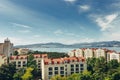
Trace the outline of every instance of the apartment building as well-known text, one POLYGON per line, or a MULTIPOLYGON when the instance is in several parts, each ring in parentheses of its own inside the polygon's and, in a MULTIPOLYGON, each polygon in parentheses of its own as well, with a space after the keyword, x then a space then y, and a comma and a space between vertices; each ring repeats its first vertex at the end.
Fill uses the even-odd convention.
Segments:
POLYGON ((101 57, 105 57, 106 59, 106 51, 105 50, 100 48, 99 49, 95 48, 97 49, 94 49, 94 57, 98 58, 101 57))
POLYGON ((76 49, 75 54, 76 57, 84 57, 84 54, 83 49, 76 49))
POLYGON ((83 48, 79 49, 73 50, 68 53, 69 56, 71 57, 75 56, 73 57, 81 57, 82 56, 86 58, 86 59, 89 58, 95 57, 96 58, 103 57, 108 61, 115 59, 119 61, 117 62, 120 62, 120 53, 118 53, 112 50, 99 48, 83 48))
POLYGON ((45 58, 47 59, 42 59, 41 67, 42 69, 42 80, 50 80, 51 77, 56 75, 67 76, 68 76, 74 73, 78 73, 83 72, 81 71, 88 69, 86 67, 86 63, 85 58, 81 57, 67 57, 69 58, 66 57, 64 58, 50 59, 45 58))
POLYGON ((68 53, 69 57, 71 57, 75 56, 75 54, 76 50, 73 50, 68 53))
POLYGON ((107 61, 113 60, 114 59, 118 61, 119 63, 120 61, 120 54, 119 54, 114 51, 109 51, 107 55, 107 61))
POLYGON ((0 54, 0 66, 3 64, 7 64, 7 58, 4 54, 0 54))
POLYGON ((83 50, 84 52, 84 57, 86 58, 90 58, 94 57, 93 49, 88 48, 83 50))
MULTIPOLYGON (((19 55, 15 56, 10 56, 9 61, 10 63, 14 62, 16 65, 16 69, 20 69, 21 68, 26 67, 28 59, 28 55, 19 55)), ((41 59, 43 58, 47 58, 48 57, 47 54, 33 54, 34 58, 34 59, 36 62, 38 70, 41 70, 41 59)))

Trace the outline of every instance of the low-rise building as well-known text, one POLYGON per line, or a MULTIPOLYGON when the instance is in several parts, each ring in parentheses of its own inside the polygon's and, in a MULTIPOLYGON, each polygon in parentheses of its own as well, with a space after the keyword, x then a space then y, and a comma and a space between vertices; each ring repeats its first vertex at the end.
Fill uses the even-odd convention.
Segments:
MULTIPOLYGON (((14 62, 16 66, 16 69, 20 69, 21 68, 26 67, 28 60, 28 55, 19 55, 15 56, 10 56, 9 61, 10 63, 14 62)), ((43 58, 47 58, 48 57, 47 54, 33 54, 34 58, 34 59, 36 62, 38 70, 41 70, 41 59, 43 58)))
POLYGON ((41 67, 42 69, 42 80, 50 80, 51 77, 57 75, 64 76, 68 76, 74 73, 79 73, 83 71, 84 70, 86 70, 86 63, 85 58, 81 57, 82 58, 78 57, 67 57, 69 58, 66 57, 64 58, 50 59, 42 59, 41 67))

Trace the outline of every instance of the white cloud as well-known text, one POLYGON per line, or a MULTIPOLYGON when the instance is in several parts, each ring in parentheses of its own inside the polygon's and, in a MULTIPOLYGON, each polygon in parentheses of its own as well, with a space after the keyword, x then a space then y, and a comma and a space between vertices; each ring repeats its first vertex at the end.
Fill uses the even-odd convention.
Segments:
POLYGON ((59 29, 60 30, 56 30, 54 33, 54 34, 59 35, 59 34, 63 34, 63 31, 59 29))
POLYGON ((79 39, 68 39, 70 40, 66 39, 61 40, 61 43, 68 44, 80 43, 89 42, 87 43, 92 42, 96 41, 93 39, 87 38, 83 38, 81 39, 77 40, 79 39))
POLYGON ((115 26, 111 26, 116 18, 117 18, 118 14, 111 14, 109 15, 105 15, 107 16, 101 15, 103 16, 99 15, 101 16, 96 15, 92 15, 93 19, 101 29, 101 31, 105 31, 110 29, 110 28, 115 26))
POLYGON ((88 5, 80 5, 79 7, 80 11, 83 10, 81 11, 86 11, 90 10, 90 6, 88 5))
POLYGON ((14 26, 17 27, 28 28, 33 28, 27 25, 15 23, 10 23, 14 26))
POLYGON ((24 33, 28 33, 32 31, 28 30, 20 30, 17 32, 24 33))
POLYGON ((73 3, 77 1, 78 0, 63 0, 66 2, 73 3))
POLYGON ((39 35, 35 35, 32 37, 38 38, 41 36, 39 35))

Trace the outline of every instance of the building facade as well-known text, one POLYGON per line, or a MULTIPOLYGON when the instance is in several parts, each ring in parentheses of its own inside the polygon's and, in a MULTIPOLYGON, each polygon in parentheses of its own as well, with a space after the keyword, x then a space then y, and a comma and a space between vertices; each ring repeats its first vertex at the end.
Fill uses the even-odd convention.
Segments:
POLYGON ((84 57, 86 58, 90 58, 94 57, 94 54, 92 49, 87 48, 87 49, 82 50, 84 51, 84 57))
POLYGON ((103 57, 108 61, 115 59, 119 62, 120 62, 120 53, 115 52, 117 51, 107 49, 95 48, 80 48, 82 49, 78 49, 70 51, 68 54, 70 57, 82 57, 80 56, 87 58, 85 59, 89 58, 93 58, 92 57, 96 58, 103 57))
POLYGON ((5 56, 10 57, 11 54, 12 56, 13 50, 13 45, 8 38, 4 40, 4 43, 0 43, 0 54, 4 54, 5 56))
POLYGON ((118 60, 116 61, 120 62, 120 54, 117 53, 113 51, 110 51, 109 53, 108 51, 107 58, 108 56, 107 61, 114 60, 118 60))
MULTIPOLYGON (((15 63, 16 67, 16 69, 19 69, 24 67, 25 68, 26 68, 28 60, 28 55, 18 55, 16 56, 10 56, 9 61, 11 63, 15 63)), ((36 62, 38 70, 42 71, 41 70, 41 62, 42 58, 48 58, 47 54, 33 54, 34 58, 34 59, 36 62)))
POLYGON ((98 48, 100 49, 95 49, 94 52, 94 57, 98 58, 101 57, 105 57, 106 59, 106 53, 104 49, 102 49, 98 48))
POLYGON ((84 70, 86 70, 86 63, 85 58, 81 57, 82 58, 78 57, 80 58, 76 57, 70 57, 68 58, 64 58, 50 59, 42 59, 41 67, 42 71, 42 80, 50 80, 51 77, 57 75, 64 76, 68 76, 74 73, 80 73, 84 70))

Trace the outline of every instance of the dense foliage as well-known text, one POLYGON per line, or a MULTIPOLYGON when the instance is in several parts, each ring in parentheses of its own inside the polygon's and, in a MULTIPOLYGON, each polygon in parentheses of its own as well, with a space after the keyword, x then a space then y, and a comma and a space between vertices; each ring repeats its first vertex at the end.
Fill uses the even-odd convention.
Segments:
POLYGON ((5 64, 0 67, 0 80, 13 80, 13 76, 16 71, 16 68, 14 64, 12 63, 10 63, 6 65, 7 64, 5 64))
POLYGON ((104 59, 106 58, 101 57, 99 58, 88 58, 87 61, 87 69, 89 70, 85 71, 81 72, 83 73, 76 74, 76 73, 66 77, 62 77, 58 75, 52 77, 51 80, 120 80, 120 62, 119 64, 117 60, 112 60, 108 62, 104 59))
POLYGON ((43 52, 39 51, 35 51, 33 52, 29 52, 28 55, 29 53, 36 54, 47 54, 48 56, 48 58, 57 58, 68 57, 68 54, 64 53, 60 52, 62 53, 58 52, 43 52))

